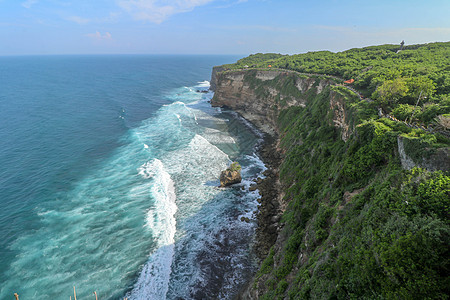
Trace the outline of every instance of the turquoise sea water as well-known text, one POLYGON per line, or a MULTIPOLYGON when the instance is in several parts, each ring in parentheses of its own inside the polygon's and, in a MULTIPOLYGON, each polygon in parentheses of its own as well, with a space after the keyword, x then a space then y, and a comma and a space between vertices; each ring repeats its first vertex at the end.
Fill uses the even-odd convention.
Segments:
POLYGON ((239 221, 243 215, 251 217, 257 205, 257 192, 247 193, 249 182, 264 170, 264 166, 254 152, 261 136, 236 116, 210 107, 208 101, 213 95, 207 91, 212 66, 236 61, 237 57, 221 56, 33 56, 27 57, 0 57, 0 299, 10 299, 16 291, 22 299, 68 299, 76 285, 78 299, 94 299, 93 290, 103 299, 192 299, 232 298, 254 269, 250 248, 255 224, 239 221), (217 189, 219 174, 232 160, 242 163, 244 183, 231 189, 217 189))

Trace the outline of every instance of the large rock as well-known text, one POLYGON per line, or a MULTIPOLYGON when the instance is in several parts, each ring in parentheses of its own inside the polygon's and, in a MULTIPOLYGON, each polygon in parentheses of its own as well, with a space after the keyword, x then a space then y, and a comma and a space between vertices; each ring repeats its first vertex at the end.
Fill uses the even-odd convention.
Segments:
POLYGON ((238 163, 234 162, 230 167, 223 171, 222 172, 220 176, 220 181, 221 187, 224 187, 229 186, 233 184, 239 183, 242 181, 241 172, 241 167, 238 163))

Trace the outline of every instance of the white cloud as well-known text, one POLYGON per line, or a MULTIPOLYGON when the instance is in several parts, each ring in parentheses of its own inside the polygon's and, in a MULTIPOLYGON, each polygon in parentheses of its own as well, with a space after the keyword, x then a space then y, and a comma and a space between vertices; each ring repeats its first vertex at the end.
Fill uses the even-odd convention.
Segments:
POLYGON ((77 16, 69 16, 71 17, 67 17, 66 20, 74 22, 81 25, 84 24, 86 24, 90 22, 90 20, 88 19, 77 16))
POLYGON ((112 39, 112 35, 108 32, 104 32, 106 33, 102 35, 100 32, 96 31, 97 32, 93 33, 86 34, 86 36, 95 40, 110 40, 112 39))
POLYGON ((248 2, 248 0, 238 0, 236 1, 228 1, 224 4, 222 5, 216 6, 216 8, 221 9, 226 9, 242 3, 248 2))
POLYGON ((65 20, 70 21, 76 23, 80 25, 84 25, 90 23, 90 24, 101 23, 111 23, 116 22, 118 18, 121 14, 121 12, 110 12, 109 15, 103 16, 105 17, 90 18, 86 18, 74 15, 72 16, 66 16, 62 15, 61 17, 65 20))
POLYGON ((298 28, 293 27, 289 28, 290 27, 280 27, 264 25, 232 25, 230 26, 217 26, 217 28, 224 30, 229 30, 245 32, 253 31, 270 32, 297 32, 298 28))
POLYGON ((117 19, 121 14, 121 12, 110 12, 108 16, 101 18, 97 19, 96 21, 100 23, 111 22, 115 22, 117 19))
POLYGON ((30 6, 32 6, 38 2, 38 0, 26 0, 26 1, 21 3, 22 6, 28 9, 32 7, 30 6))
POLYGON ((148 21, 159 24, 166 20, 169 16, 176 14, 190 11, 194 9, 195 7, 204 5, 215 0, 211 0, 140 0, 119 0, 119 5, 124 9, 130 13, 135 19, 148 21))

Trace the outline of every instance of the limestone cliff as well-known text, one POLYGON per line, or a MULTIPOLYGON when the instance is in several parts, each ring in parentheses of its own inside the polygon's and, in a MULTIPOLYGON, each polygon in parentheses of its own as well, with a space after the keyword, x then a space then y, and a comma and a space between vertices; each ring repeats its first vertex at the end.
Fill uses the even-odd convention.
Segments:
POLYGON ((223 72, 225 69, 221 66, 215 66, 212 71, 210 83, 210 89, 211 91, 215 91, 216 90, 217 82, 217 75, 219 72, 223 72))
POLYGON ((450 148, 446 147, 441 148, 437 149, 432 149, 425 147, 415 139, 409 139, 402 136, 398 136, 397 140, 399 157, 403 168, 407 170, 410 170, 415 167, 418 167, 426 169, 431 172, 439 170, 446 171, 450 171, 450 162, 449 158, 450 152, 450 148))
POLYGON ((305 106, 309 96, 318 94, 327 86, 333 83, 331 79, 326 79, 303 76, 294 73, 281 71, 247 70, 230 71, 220 72, 220 69, 214 67, 211 83, 212 89, 216 92, 211 102, 213 106, 228 107, 239 113, 246 119, 252 122, 265 132, 271 135, 275 135, 278 133, 276 121, 281 110, 293 106, 305 106))
MULTIPOLYGON (((211 81, 215 94, 211 104, 234 110, 266 132, 265 141, 259 152, 268 168, 252 187, 261 193, 257 218, 258 225, 255 235, 256 254, 261 260, 259 269, 247 286, 241 289, 238 299, 339 299, 444 298, 450 294, 447 286, 449 265, 447 261, 450 229, 448 225, 449 161, 448 135, 428 122, 437 111, 447 113, 445 101, 424 106, 404 122, 397 119, 416 103, 413 89, 400 103, 410 103, 409 108, 399 107, 395 101, 384 101, 374 92, 376 80, 402 64, 402 56, 392 52, 393 65, 387 47, 370 58, 371 69, 369 77, 366 59, 375 48, 351 51, 336 55, 326 52, 277 59, 256 55, 225 66, 228 70, 216 68, 211 81), (328 71, 345 79, 322 74, 328 71), (384 104, 387 115, 379 108, 384 104), (362 58, 358 64, 355 59, 358 55, 362 58), (427 121, 421 125, 410 122, 427 121), (357 80, 346 80, 349 75, 357 80)), ((446 90, 436 82, 436 90, 446 90)), ((404 64, 411 65, 409 58, 404 64)))
MULTIPOLYGON (((257 185, 262 193, 261 204, 258 216, 258 228, 256 234, 257 255, 262 259, 268 254, 272 245, 282 243, 278 235, 281 229, 279 221, 288 204, 283 201, 284 192, 279 181, 279 166, 282 160, 283 152, 279 146, 278 137, 279 133, 278 118, 281 111, 290 107, 307 107, 309 100, 323 94, 323 99, 328 102, 329 119, 328 123, 337 128, 340 133, 342 140, 346 141, 354 130, 349 122, 349 113, 346 108, 345 97, 341 94, 328 87, 336 83, 332 80, 324 77, 314 76, 307 76, 295 73, 272 70, 248 70, 226 71, 216 67, 213 71, 211 85, 215 93, 211 102, 213 106, 224 107, 232 109, 257 126, 266 133, 275 138, 272 143, 268 143, 261 153, 265 162, 271 167, 266 173, 266 179, 257 185)), ((248 288, 241 293, 242 299, 257 299, 259 294, 263 292, 264 288, 259 287, 255 289, 248 288)), ((300 139, 298 143, 302 143, 300 139)))
MULTIPOLYGON (((418 166, 432 171, 449 169, 448 148, 439 148, 429 142, 437 137, 422 138, 408 136, 410 129, 402 123, 377 114, 376 102, 363 99, 352 90, 325 76, 311 74, 307 75, 289 71, 250 69, 232 71, 215 68, 211 81, 215 94, 211 105, 232 109, 270 135, 266 140, 275 140, 259 152, 269 167, 257 187, 262 193, 258 217, 258 227, 256 233, 256 254, 262 259, 261 268, 246 288, 242 289, 238 299, 288 299, 348 297, 348 282, 357 283, 356 291, 364 291, 365 286, 363 281, 350 281, 356 278, 360 280, 360 266, 365 266, 366 270, 377 270, 381 268, 377 260, 359 254, 368 253, 366 247, 372 247, 370 253, 376 253, 378 242, 373 242, 377 237, 366 234, 374 230, 359 232, 360 224, 372 224, 375 219, 380 232, 390 232, 392 223, 385 216, 395 215, 401 206, 410 214, 420 191, 415 185, 442 183, 442 172, 431 173, 421 170, 408 173, 403 170, 418 166), (333 273, 332 270, 344 270, 351 265, 346 274, 333 273), (388 211, 394 200, 396 211, 388 211)), ((437 193, 433 203, 437 203, 446 196, 437 193)), ((372 278, 385 278, 386 271, 381 271, 372 278)), ((431 194, 435 187, 425 190, 431 194)), ((444 210, 436 209, 437 214, 444 210)), ((428 204, 428 200, 419 203, 428 204)))
POLYGON ((332 125, 337 128, 341 129, 341 139, 345 142, 348 140, 353 130, 350 125, 348 120, 349 118, 344 99, 338 94, 334 91, 331 90, 329 100, 330 98, 330 109, 333 113, 332 120, 332 125))

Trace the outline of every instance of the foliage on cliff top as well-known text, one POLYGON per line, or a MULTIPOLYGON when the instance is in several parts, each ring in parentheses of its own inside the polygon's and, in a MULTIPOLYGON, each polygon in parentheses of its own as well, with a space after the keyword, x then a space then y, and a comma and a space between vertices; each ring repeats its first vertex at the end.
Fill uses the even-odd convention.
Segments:
POLYGON ((273 53, 256 53, 258 54, 253 54, 247 57, 243 58, 239 60, 234 64, 232 64, 224 65, 225 68, 232 69, 248 67, 254 67, 258 66, 259 67, 263 66, 265 67, 272 62, 286 55, 279 54, 273 53))
POLYGON ((435 118, 441 115, 450 113, 450 42, 406 46, 400 51, 400 45, 383 45, 351 49, 346 51, 335 53, 327 51, 310 52, 302 54, 292 55, 268 54, 255 54, 240 60, 236 64, 226 65, 226 69, 238 69, 246 66, 261 68, 266 68, 269 64, 274 68, 287 69, 305 73, 313 73, 333 75, 346 79, 355 78, 354 86, 366 96, 373 99, 388 112, 393 111, 403 120, 413 117, 417 121, 427 124, 432 123, 435 118), (417 100, 420 95, 419 108, 413 113, 417 100))
MULTIPOLYGON (((426 139, 431 135, 422 135, 401 123, 385 119, 367 120, 356 126, 356 133, 345 143, 340 139, 339 132, 330 122, 328 91, 324 91, 305 107, 292 107, 282 112, 279 119, 279 124, 283 137, 280 145, 286 150, 286 157, 281 167, 280 179, 284 187, 289 205, 283 216, 284 230, 259 271, 256 284, 266 292, 261 299, 341 299, 428 298, 445 299, 450 292, 448 274, 450 266, 449 254, 450 232, 449 214, 450 176, 439 171, 431 173, 421 169, 402 170, 396 150, 398 135, 408 135, 426 139)), ((359 110, 354 106, 350 111, 359 110)))
MULTIPOLYGON (((280 179, 288 206, 281 221, 284 225, 276 243, 263 263, 254 283, 263 294, 261 299, 400 299, 425 298, 446 299, 450 293, 450 280, 447 275, 450 271, 450 220, 450 177, 448 173, 427 171, 422 169, 403 170, 400 163, 397 141, 401 135, 405 151, 416 161, 420 161, 432 149, 449 146, 450 141, 445 134, 434 134, 391 119, 378 117, 377 108, 381 107, 400 120, 418 121, 448 130, 450 107, 450 42, 406 47, 398 53, 399 45, 385 45, 334 53, 324 51, 290 56, 251 56, 227 68, 238 69, 246 66, 267 69, 268 64, 275 68, 284 68, 306 73, 330 74, 356 80, 352 86, 376 101, 366 101, 343 86, 328 86, 320 94, 300 95, 307 98, 306 107, 291 107, 281 111, 279 118, 279 128, 281 132, 281 146, 286 152, 280 171, 280 179), (342 141, 339 130, 332 125, 338 106, 344 106, 344 115, 340 116, 353 132, 347 142, 342 141)), ((257 92, 269 87, 278 91, 280 95, 287 91, 294 96, 289 89, 283 92, 283 88, 296 86, 280 76, 272 80, 263 81, 256 78, 256 69, 244 72, 246 83, 257 92)))

